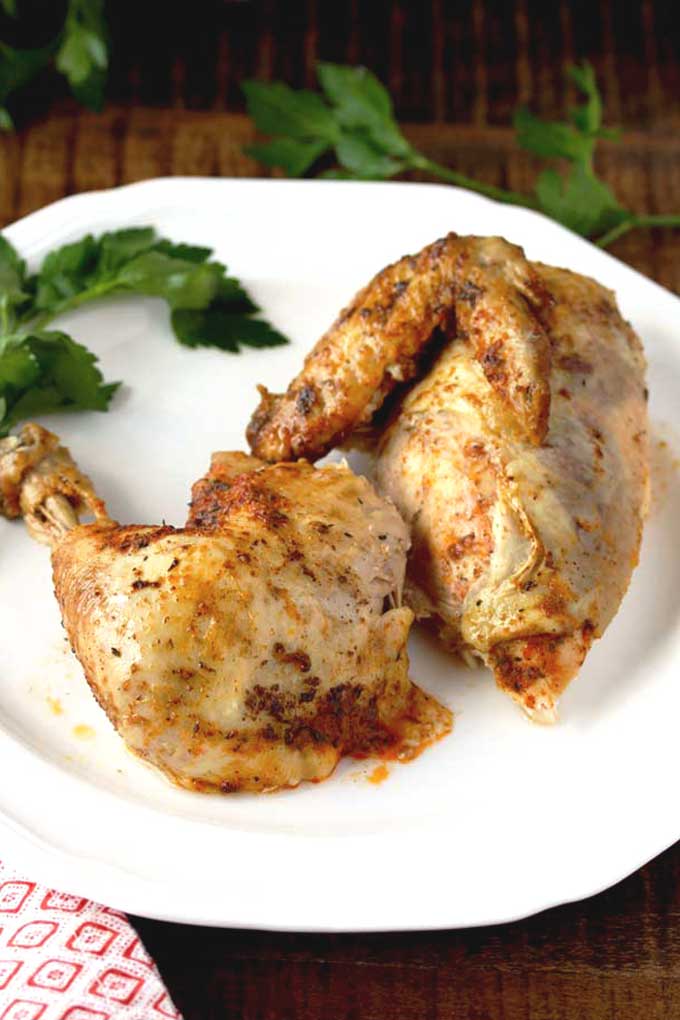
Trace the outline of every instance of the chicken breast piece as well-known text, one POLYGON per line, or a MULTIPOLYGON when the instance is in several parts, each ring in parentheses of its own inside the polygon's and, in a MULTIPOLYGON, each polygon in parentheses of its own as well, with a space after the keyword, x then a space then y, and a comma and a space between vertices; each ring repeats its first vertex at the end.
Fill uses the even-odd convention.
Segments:
POLYGON ((343 464, 317 469, 305 462, 268 466, 243 454, 215 454, 208 476, 197 483, 187 528, 102 525, 78 526, 59 539, 53 551, 54 584, 66 631, 95 696, 130 749, 186 788, 206 791, 269 790, 327 777, 342 755, 380 754, 408 758, 451 727, 451 714, 409 681, 406 644, 413 612, 399 605, 409 536, 396 510, 343 464))
POLYGON ((393 500, 412 531, 406 599, 420 618, 430 618, 442 639, 465 656, 479 657, 493 669, 498 684, 536 720, 552 721, 558 696, 578 670, 594 638, 601 636, 618 608, 638 559, 647 488, 647 424, 644 357, 639 339, 619 315, 612 293, 591 280, 567 271, 535 265, 542 289, 550 297, 541 308, 541 319, 551 344, 550 411, 547 434, 539 446, 523 440, 505 428, 505 412, 476 355, 476 343, 463 333, 448 345, 428 375, 411 391, 379 443, 376 473, 379 489, 393 500))
POLYGON ((459 237, 451 233, 412 256, 407 256, 380 272, 354 299, 306 358, 303 368, 282 396, 271 394, 261 387, 262 398, 246 433, 254 454, 270 461, 320 457, 371 418, 397 384, 416 377, 421 353, 439 327, 448 331, 457 320, 459 334, 465 330, 483 373, 505 413, 506 428, 530 442, 539 444, 546 432, 550 401, 549 380, 550 348, 538 313, 547 299, 538 277, 520 249, 499 238, 459 237))
POLYGON ((253 450, 264 457, 318 456, 370 422, 397 380, 422 379, 396 409, 379 445, 376 481, 381 491, 393 499, 412 531, 405 598, 419 617, 431 619, 443 640, 467 657, 481 658, 493 668, 497 681, 534 719, 553 720, 558 696, 579 668, 594 638, 602 634, 620 604, 638 556, 647 485, 645 365, 640 342, 620 316, 612 293, 586 277, 526 261, 522 250, 499 239, 448 236, 378 274, 315 347, 283 397, 265 394, 248 431, 253 450), (438 326, 449 340, 433 365, 419 357, 438 326))

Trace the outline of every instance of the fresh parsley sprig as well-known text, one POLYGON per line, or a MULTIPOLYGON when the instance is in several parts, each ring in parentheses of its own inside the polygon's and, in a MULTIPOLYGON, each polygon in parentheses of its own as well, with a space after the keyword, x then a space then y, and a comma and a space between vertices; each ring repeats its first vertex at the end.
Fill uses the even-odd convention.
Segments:
POLYGON ((226 266, 212 259, 210 248, 175 243, 158 237, 152 227, 135 227, 83 238, 48 253, 36 275, 29 274, 25 264, 11 244, 0 234, 0 435, 6 434, 13 425, 27 417, 60 409, 106 409, 119 383, 105 383, 92 353, 63 332, 44 329, 57 315, 102 297, 114 295, 145 295, 163 298, 169 306, 171 327, 178 341, 188 347, 214 346, 237 354, 242 346, 269 347, 287 343, 287 339, 258 315, 259 309, 236 279, 228 276, 226 266))
POLYGON ((517 110, 514 120, 518 144, 524 149, 541 158, 564 160, 568 169, 563 176, 554 168, 543 170, 538 177, 535 188, 540 209, 577 233, 587 236, 600 234, 623 222, 629 214, 618 202, 612 192, 595 174, 593 162, 595 148, 599 138, 617 139, 620 133, 602 128, 602 106, 593 71, 589 65, 569 68, 568 74, 586 98, 585 104, 570 110, 568 122, 547 122, 538 118, 526 108, 517 110))
POLYGON ((321 176, 363 180, 386 179, 408 170, 419 170, 501 201, 522 205, 528 204, 525 196, 477 181, 432 161, 416 150, 403 135, 395 119, 389 92, 367 68, 318 63, 317 72, 324 96, 308 90, 295 90, 280 82, 246 81, 243 85, 248 111, 260 133, 274 136, 270 142, 248 146, 246 151, 267 166, 283 168, 289 176, 296 177, 305 173, 324 155, 332 151, 340 168, 322 171, 321 176))
POLYGON ((322 170, 319 176, 363 180, 384 180, 406 171, 422 171, 439 179, 505 203, 537 209, 583 236, 593 237, 604 247, 635 226, 680 226, 680 214, 638 216, 622 206, 605 183, 597 177, 593 162, 596 145, 601 138, 618 139, 619 133, 602 126, 602 103, 592 67, 587 63, 568 69, 572 80, 584 97, 584 103, 570 110, 568 122, 548 122, 540 119, 524 108, 514 116, 518 144, 538 157, 558 161, 562 173, 554 166, 541 171, 532 196, 482 183, 433 161, 413 147, 403 135, 396 120, 388 91, 368 69, 320 62, 316 69, 322 93, 293 89, 281 82, 247 81, 243 85, 249 112, 260 134, 272 136, 268 142, 249 146, 246 151, 267 166, 280 168, 293 178, 318 169, 320 159, 333 153, 338 167, 322 170))
POLYGON ((105 383, 96 365, 96 358, 84 347, 62 332, 41 329, 34 313, 36 279, 28 276, 25 263, 5 238, 0 237, 0 436, 5 435, 15 423, 38 414, 63 409, 90 409, 105 410, 119 383, 105 383))
MULTIPOLYGON (((30 49, 16 49, 0 41, 0 129, 13 130, 13 121, 6 104, 11 101, 15 93, 53 60, 56 68, 66 78, 75 97, 86 106, 97 111, 102 110, 109 57, 108 37, 103 0, 69 0, 63 25, 58 34, 46 46, 30 49)), ((5 13, 15 18, 21 13, 16 0, 0 0, 5 13)))

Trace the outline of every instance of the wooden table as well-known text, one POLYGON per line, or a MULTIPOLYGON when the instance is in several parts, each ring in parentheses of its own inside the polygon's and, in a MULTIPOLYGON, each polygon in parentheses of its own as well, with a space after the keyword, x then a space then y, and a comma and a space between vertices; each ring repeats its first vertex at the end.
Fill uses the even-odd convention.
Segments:
MULTIPOLYGON (((564 67, 576 58, 590 58, 602 84, 608 120, 624 128, 623 144, 603 144, 598 166, 623 202, 639 212, 680 212, 680 7, 664 0, 572 2, 481 0, 453 3, 442 0, 294 0, 179 4, 117 0, 109 3, 114 56, 107 109, 100 117, 76 107, 53 77, 44 76, 28 90, 19 118, 20 131, 0 143, 0 220, 5 223, 67 194, 165 174, 252 175, 262 171, 241 152, 251 134, 237 83, 247 76, 280 77, 297 86, 313 86, 315 59, 366 63, 387 81, 410 137, 429 155, 460 170, 518 190, 529 187, 536 169, 531 159, 515 150, 509 123, 516 104, 528 101, 543 116, 562 116, 574 97, 564 78, 564 67)), ((301 936, 189 928, 137 919, 137 924, 186 1020, 241 1018, 248 1020, 474 1020, 600 1020, 671 1020, 680 1014, 680 849, 678 845, 620 885, 584 903, 562 907, 521 923, 461 932, 363 936, 301 936)), ((631 233, 614 247, 614 254, 680 293, 680 230, 631 233)), ((225 888, 238 879, 226 867, 225 888)))

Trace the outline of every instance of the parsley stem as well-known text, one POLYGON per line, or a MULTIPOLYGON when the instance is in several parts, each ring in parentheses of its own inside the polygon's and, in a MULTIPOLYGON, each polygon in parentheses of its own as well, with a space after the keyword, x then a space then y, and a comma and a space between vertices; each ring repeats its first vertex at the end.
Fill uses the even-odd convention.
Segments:
POLYGON ((10 333, 9 322, 8 298, 4 294, 0 302, 0 310, 1 330, 3 335, 10 333))
POLYGON ((417 152, 408 162, 411 168, 425 171, 449 183, 484 195, 499 202, 516 205, 532 209, 538 208, 537 202, 530 196, 525 195, 478 181, 429 159, 417 152))
POLYGON ((652 214, 650 215, 632 216, 608 231, 595 241, 596 246, 604 248, 632 229, 650 227, 680 227, 680 214, 652 214))
POLYGON ((81 292, 53 307, 45 310, 32 320, 31 325, 32 330, 41 329, 58 315, 76 308, 92 300, 102 297, 116 289, 118 281, 114 279, 99 284, 81 292))

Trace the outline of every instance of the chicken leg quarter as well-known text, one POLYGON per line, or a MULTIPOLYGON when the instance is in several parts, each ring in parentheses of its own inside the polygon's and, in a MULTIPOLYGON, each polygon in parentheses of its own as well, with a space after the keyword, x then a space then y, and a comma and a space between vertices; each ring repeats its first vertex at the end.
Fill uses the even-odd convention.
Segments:
POLYGON ((343 464, 316 469, 306 462, 268 466, 242 453, 215 453, 208 475, 195 484, 187 527, 118 525, 109 520, 89 481, 81 475, 56 437, 37 426, 25 426, 21 436, 0 442, 0 508, 8 516, 24 515, 34 536, 52 545, 55 589, 66 631, 94 694, 129 748, 183 787, 202 791, 269 790, 328 777, 343 754, 411 757, 451 728, 451 714, 409 681, 406 645, 413 612, 399 605, 408 543, 407 530, 394 508, 343 464), (95 512, 96 523, 79 525, 77 513, 85 507, 95 512))

